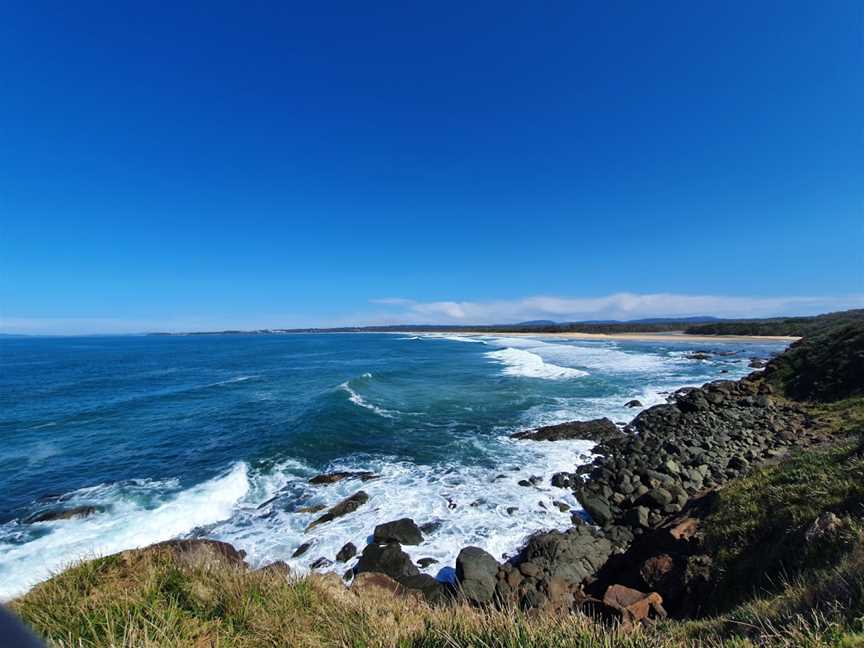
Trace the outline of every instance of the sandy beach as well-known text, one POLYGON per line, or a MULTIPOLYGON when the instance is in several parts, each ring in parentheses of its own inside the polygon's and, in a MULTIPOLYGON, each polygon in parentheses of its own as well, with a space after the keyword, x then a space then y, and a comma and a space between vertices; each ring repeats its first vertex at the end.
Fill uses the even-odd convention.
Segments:
MULTIPOLYGON (((780 341, 793 342, 801 338, 793 336, 747 336, 725 335, 690 335, 682 332, 642 333, 627 333, 603 334, 572 332, 552 332, 548 333, 534 332, 492 332, 479 330, 473 331, 446 332, 446 335, 460 336, 491 335, 538 337, 546 337, 585 340, 632 341, 706 342, 726 342, 749 343, 772 342, 780 341)), ((415 331, 426 335, 445 334, 439 331, 415 331)))

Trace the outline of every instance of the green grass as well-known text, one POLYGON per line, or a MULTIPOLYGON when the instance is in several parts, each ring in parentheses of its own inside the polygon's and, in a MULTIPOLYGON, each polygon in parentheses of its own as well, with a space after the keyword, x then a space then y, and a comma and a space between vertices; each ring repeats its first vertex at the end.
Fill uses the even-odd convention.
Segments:
POLYGON ((800 453, 783 463, 760 469, 718 491, 717 504, 705 524, 706 542, 720 576, 714 609, 726 609, 760 590, 775 591, 782 577, 794 577, 803 570, 829 566, 860 545, 862 534, 861 516, 864 512, 864 438, 861 433, 864 416, 864 399, 859 398, 814 409, 826 430, 835 432, 839 429, 855 434, 816 450, 800 453), (805 541, 806 531, 820 515, 829 511, 841 518, 842 526, 837 532, 810 542, 805 541))
POLYGON ((222 563, 189 561, 162 550, 143 550, 83 563, 42 584, 11 605, 14 610, 55 648, 180 648, 193 647, 250 648, 283 646, 297 648, 528 648, 566 647, 679 648, 683 646, 810 646, 817 647, 861 645, 862 619, 849 616, 855 607, 842 603, 854 593, 860 601, 864 586, 861 554, 848 557, 840 566, 810 574, 809 579, 789 583, 779 595, 753 600, 723 616, 692 622, 667 622, 626 633, 599 625, 579 614, 561 615, 525 614, 517 610, 481 610, 462 605, 435 609, 413 599, 373 592, 357 597, 332 575, 293 580, 279 574, 251 571, 222 563), (814 607, 812 597, 835 604, 814 607))

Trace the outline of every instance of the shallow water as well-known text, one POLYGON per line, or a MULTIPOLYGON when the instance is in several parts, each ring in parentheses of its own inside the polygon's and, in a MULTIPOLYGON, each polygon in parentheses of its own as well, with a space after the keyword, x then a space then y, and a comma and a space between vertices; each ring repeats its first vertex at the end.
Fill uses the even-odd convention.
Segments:
POLYGON ((252 565, 280 559, 302 569, 321 556, 331 559, 347 540, 362 548, 376 523, 407 516, 437 526, 419 547, 405 547, 412 556, 439 560, 424 571, 444 578, 461 546, 477 544, 501 559, 539 528, 567 528, 571 516, 552 505, 557 500, 578 507, 570 493, 548 486, 550 475, 591 460, 589 441, 542 443, 510 440, 508 434, 540 425, 603 416, 626 422, 640 410, 623 407, 633 397, 650 407, 678 387, 747 375, 749 358, 773 356, 784 344, 677 342, 596 342, 524 337, 375 334, 5 339, 0 347, 0 599, 12 597, 76 559, 113 552, 179 536, 205 536, 225 540, 246 551, 252 565), (371 500, 352 515, 304 532, 316 515, 296 510, 315 505, 329 506, 362 488, 371 500), (37 511, 93 504, 100 513, 84 519, 28 524, 22 521, 37 511), (309 486, 308 477, 335 469, 372 470, 382 478, 364 483, 351 480, 327 486, 309 486), (700 361, 686 358, 690 351, 736 352, 700 361), (521 487, 518 482, 534 475, 545 477, 537 487, 521 487), (298 560, 289 557, 303 541, 313 547, 298 560))

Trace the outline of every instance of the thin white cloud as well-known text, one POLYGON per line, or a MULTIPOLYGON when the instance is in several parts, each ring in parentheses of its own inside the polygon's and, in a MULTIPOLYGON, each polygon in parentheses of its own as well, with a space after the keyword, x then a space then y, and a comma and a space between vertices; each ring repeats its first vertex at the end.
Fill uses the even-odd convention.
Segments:
POLYGON ((382 316, 386 319, 422 323, 493 324, 542 319, 562 321, 597 320, 627 320, 660 317, 712 316, 726 318, 743 318, 815 314, 839 310, 864 307, 864 295, 832 297, 746 297, 660 293, 652 294, 618 293, 601 297, 579 298, 552 296, 533 296, 519 299, 483 302, 463 301, 446 301, 424 302, 401 299, 397 302, 405 308, 382 316))

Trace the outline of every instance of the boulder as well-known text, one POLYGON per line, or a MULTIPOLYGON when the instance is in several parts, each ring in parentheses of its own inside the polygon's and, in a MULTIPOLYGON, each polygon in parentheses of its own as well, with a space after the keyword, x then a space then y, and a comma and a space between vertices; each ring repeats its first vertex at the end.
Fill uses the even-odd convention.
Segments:
POLYGON ((411 518, 404 518, 398 520, 387 522, 376 526, 373 533, 373 542, 379 543, 395 542, 404 545, 417 545, 423 542, 423 535, 420 529, 411 518))
POLYGON ((336 519, 352 512, 356 510, 368 501, 369 497, 363 490, 358 492, 340 502, 331 508, 323 515, 315 520, 306 527, 307 532, 319 525, 336 519))
POLYGON ((551 577, 560 578, 569 583, 578 584, 593 574, 606 562, 612 551, 612 542, 586 525, 577 525, 566 531, 553 531, 538 533, 530 538, 513 562, 525 576, 535 576, 544 571, 551 577))
POLYGON ((352 543, 348 542, 340 549, 336 556, 336 560, 339 562, 345 562, 356 556, 357 552, 356 546, 352 543))
POLYGON ((467 600, 475 604, 487 604, 492 601, 495 593, 496 581, 499 566, 494 557, 479 547, 466 547, 461 550, 456 560, 456 576, 460 589, 467 600))
POLYGON ((402 551, 401 546, 397 543, 378 544, 373 542, 365 547, 354 569, 354 574, 360 574, 366 572, 377 572, 385 574, 398 581, 407 577, 420 575, 420 571, 413 563, 408 555, 402 551))
POLYGON ((597 525, 604 526, 613 521, 613 514, 609 505, 608 501, 601 496, 585 489, 579 489, 575 494, 578 501, 585 511, 597 525))
POLYGON ((605 592, 602 602, 604 606, 614 614, 625 628, 629 628, 638 623, 652 619, 666 618, 666 613, 662 605, 663 599, 657 592, 646 593, 620 585, 612 585, 605 592))
POLYGON ((632 408, 642 407, 643 406, 642 402, 637 399, 633 399, 625 403, 625 407, 632 408))

